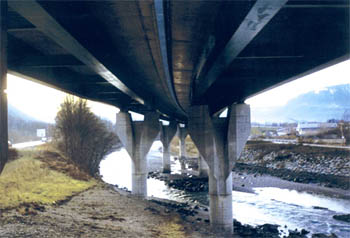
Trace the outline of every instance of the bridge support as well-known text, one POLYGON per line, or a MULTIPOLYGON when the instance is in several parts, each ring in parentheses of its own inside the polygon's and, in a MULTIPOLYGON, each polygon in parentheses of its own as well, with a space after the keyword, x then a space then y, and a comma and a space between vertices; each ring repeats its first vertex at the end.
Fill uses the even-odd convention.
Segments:
POLYGON ((204 177, 208 177, 209 173, 209 169, 208 165, 201 155, 200 155, 198 159, 198 168, 199 176, 204 177))
POLYGON ((179 151, 179 158, 181 169, 182 172, 180 173, 185 173, 186 168, 185 163, 185 162, 187 155, 186 148, 186 144, 185 140, 188 134, 188 128, 184 125, 179 124, 178 128, 179 146, 180 146, 179 151))
POLYGON ((0 175, 8 159, 8 121, 7 96, 6 92, 7 86, 7 19, 8 21, 7 14, 7 0, 2 0, 0 3, 0 175))
POLYGON ((188 128, 184 126, 179 125, 178 130, 179 139, 180 147, 180 158, 185 159, 187 156, 186 149, 186 145, 185 140, 188 134, 188 128))
POLYGON ((144 121, 132 121, 131 116, 128 112, 124 112, 120 111, 117 115, 117 121, 116 125, 117 129, 117 134, 126 149, 132 160, 132 194, 142 197, 147 197, 147 176, 148 172, 147 167, 147 161, 146 157, 151 147, 153 142, 157 136, 159 132, 160 127, 159 122, 159 117, 157 113, 153 112, 148 113, 144 115, 144 121))
POLYGON ((170 143, 172 139, 175 135, 177 130, 177 125, 175 121, 171 121, 169 125, 168 126, 162 125, 161 128, 161 133, 160 138, 163 145, 163 173, 169 173, 171 172, 170 155, 170 143))
POLYGON ((245 104, 234 104, 229 107, 227 118, 221 118, 211 117, 209 113, 208 106, 197 106, 191 107, 189 115, 189 132, 200 153, 208 164, 209 168, 209 186, 210 208, 210 222, 213 229, 223 233, 233 234, 232 197, 232 169, 236 160, 239 156, 244 147, 250 133, 250 107, 245 104))

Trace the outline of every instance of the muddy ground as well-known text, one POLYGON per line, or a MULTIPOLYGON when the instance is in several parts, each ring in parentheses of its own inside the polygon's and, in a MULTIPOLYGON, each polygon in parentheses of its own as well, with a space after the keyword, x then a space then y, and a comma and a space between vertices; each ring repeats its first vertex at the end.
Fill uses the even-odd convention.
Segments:
MULTIPOLYGON (((244 225, 237 221, 233 221, 234 229, 234 235, 227 235, 218 233, 211 230, 208 217, 208 209, 201 206, 195 206, 158 199, 148 200, 137 198, 121 190, 116 191, 113 186, 101 183, 95 187, 53 206, 44 206, 36 204, 28 204, 12 210, 1 211, 0 220, 0 237, 46 237, 50 238, 57 237, 111 237, 178 238, 186 237, 207 238, 232 237, 237 238, 250 237, 259 238, 279 238, 279 226, 267 224, 256 227, 244 225)), ((306 238, 307 230, 291 232, 288 238, 306 238)))
POLYGON ((7 211, 1 211, 0 218, 0 237, 92 237, 148 237, 218 237, 209 230, 204 221, 189 222, 183 219, 179 213, 167 207, 154 202, 134 197, 130 195, 124 195, 117 191, 111 186, 100 183, 99 185, 71 198, 70 200, 54 206, 27 205, 19 208, 7 211))

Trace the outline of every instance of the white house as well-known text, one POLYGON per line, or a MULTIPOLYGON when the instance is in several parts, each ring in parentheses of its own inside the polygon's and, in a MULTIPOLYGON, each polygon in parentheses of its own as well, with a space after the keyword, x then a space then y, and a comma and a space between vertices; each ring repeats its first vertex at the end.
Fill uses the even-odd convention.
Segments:
POLYGON ((309 122, 299 122, 297 127, 296 129, 299 135, 303 136, 304 135, 315 135, 319 133, 323 130, 325 130, 335 128, 337 127, 337 123, 327 123, 309 122))

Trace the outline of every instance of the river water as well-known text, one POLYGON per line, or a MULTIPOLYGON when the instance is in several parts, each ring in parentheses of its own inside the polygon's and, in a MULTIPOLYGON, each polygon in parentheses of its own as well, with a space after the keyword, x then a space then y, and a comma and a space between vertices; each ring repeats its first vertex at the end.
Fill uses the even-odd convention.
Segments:
MULTIPOLYGON (((280 225, 281 234, 288 234, 287 230, 305 229, 313 233, 334 233, 339 237, 350 238, 350 224, 345 222, 335 220, 331 217, 336 214, 350 214, 350 201, 348 200, 334 198, 291 190, 268 187, 260 188, 258 187, 253 189, 255 193, 249 193, 233 191, 233 217, 244 224, 254 225, 261 225, 267 223, 280 225), (325 209, 315 209, 315 207, 327 208, 325 209)), ((131 159, 124 148, 109 155, 100 163, 100 172, 105 182, 127 188, 131 191, 131 159)), ((203 205, 209 205, 207 193, 191 193, 167 187, 164 182, 151 178, 147 180, 148 190, 148 196, 150 196, 182 202, 197 202, 203 205)), ((152 160, 156 160, 160 161, 162 154, 159 150, 160 143, 155 141, 148 156, 148 161, 152 160)), ((180 164, 172 164, 172 171, 179 171, 180 164)))

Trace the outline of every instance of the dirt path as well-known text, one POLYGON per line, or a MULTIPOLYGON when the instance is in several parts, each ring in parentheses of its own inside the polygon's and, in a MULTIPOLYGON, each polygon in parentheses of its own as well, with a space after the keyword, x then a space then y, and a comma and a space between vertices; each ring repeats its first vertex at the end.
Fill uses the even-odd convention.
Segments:
POLYGON ((74 197, 69 201, 61 205, 53 206, 48 206, 41 212, 29 207, 3 212, 0 215, 0 237, 110 237, 174 237, 178 238, 185 237, 217 237, 208 230, 208 224, 194 223, 184 221, 177 213, 170 211, 167 208, 149 201, 137 198, 130 195, 122 195, 107 185, 99 184, 99 185, 74 197), (24 213, 38 213, 35 215, 24 215, 24 213))

